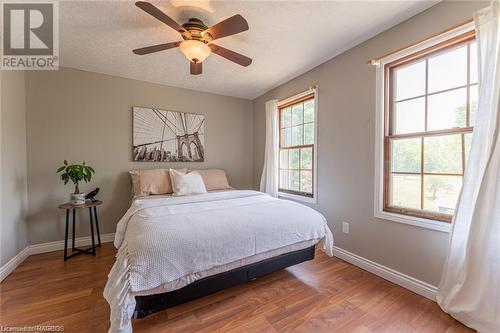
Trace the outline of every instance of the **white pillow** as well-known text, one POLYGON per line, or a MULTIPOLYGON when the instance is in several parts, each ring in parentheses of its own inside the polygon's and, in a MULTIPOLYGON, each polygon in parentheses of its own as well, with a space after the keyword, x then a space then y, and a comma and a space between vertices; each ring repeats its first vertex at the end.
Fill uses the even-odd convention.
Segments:
POLYGON ((175 196, 182 196, 187 195, 207 193, 207 191, 202 177, 198 172, 184 173, 172 169, 169 170, 173 191, 175 196))

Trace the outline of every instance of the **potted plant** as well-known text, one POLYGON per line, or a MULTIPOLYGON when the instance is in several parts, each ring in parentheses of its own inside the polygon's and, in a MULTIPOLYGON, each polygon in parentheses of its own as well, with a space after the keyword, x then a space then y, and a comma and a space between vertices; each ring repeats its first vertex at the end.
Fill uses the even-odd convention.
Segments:
POLYGON ((79 182, 83 181, 86 182, 90 182, 93 173, 95 173, 94 169, 83 162, 80 164, 70 164, 64 159, 64 164, 57 169, 57 173, 63 172, 60 177, 66 185, 71 179, 75 187, 74 193, 70 193, 70 203, 75 204, 85 204, 85 193, 80 191, 79 186, 79 182))

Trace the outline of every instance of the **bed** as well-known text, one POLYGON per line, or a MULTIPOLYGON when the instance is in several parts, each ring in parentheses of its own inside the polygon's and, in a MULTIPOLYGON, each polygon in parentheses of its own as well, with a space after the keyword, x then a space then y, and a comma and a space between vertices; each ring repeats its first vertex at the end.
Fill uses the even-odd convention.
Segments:
POLYGON ((180 197, 166 196, 153 196, 135 199, 118 224, 114 243, 118 251, 103 294, 111 307, 111 333, 132 332, 131 320, 224 288, 253 279, 279 269, 313 258, 315 246, 332 256, 333 237, 323 216, 309 207, 290 201, 277 199, 261 192, 232 190, 180 197))

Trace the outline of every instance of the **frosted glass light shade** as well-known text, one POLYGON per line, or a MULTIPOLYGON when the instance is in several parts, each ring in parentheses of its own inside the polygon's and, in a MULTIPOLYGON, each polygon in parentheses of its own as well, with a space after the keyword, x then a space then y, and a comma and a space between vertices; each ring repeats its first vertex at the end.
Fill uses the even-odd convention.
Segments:
POLYGON ((200 62, 204 61, 211 53, 211 49, 208 45, 200 41, 194 40, 184 40, 179 46, 182 53, 186 56, 189 61, 200 62))

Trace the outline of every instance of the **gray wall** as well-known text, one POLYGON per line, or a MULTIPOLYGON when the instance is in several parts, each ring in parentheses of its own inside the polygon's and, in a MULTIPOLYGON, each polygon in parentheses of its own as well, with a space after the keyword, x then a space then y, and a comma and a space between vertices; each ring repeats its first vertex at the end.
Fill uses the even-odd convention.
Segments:
POLYGON ((28 238, 26 221, 27 207, 26 152, 26 120, 25 97, 25 75, 23 71, 1 71, 1 144, 1 163, 0 171, 1 175, 0 210, 1 219, 0 230, 1 235, 0 266, 3 265, 20 252, 28 245, 28 238))
POLYGON ((448 234, 389 221, 374 218, 374 179, 375 93, 375 68, 367 65, 367 60, 408 45, 471 18, 474 11, 486 6, 488 2, 443 2, 357 46, 304 74, 254 100, 254 187, 259 184, 264 154, 265 128, 265 101, 275 98, 281 99, 305 90, 313 84, 319 84, 318 175, 318 204, 312 206, 324 214, 333 230, 336 245, 354 253, 432 284, 436 285, 439 281, 448 245, 448 234), (350 222, 350 234, 346 235, 341 232, 341 221, 350 222))
MULTIPOLYGON (((29 239, 31 244, 60 240, 64 238, 63 212, 57 209, 58 204, 67 201, 73 186, 62 184, 55 172, 64 159, 73 162, 85 161, 96 169, 96 175, 90 184, 82 184, 80 189, 87 192, 98 186, 102 190, 97 197, 105 202, 100 209, 101 234, 115 232, 117 223, 128 207, 130 200, 130 179, 127 171, 132 169, 185 166, 191 168, 219 167, 226 170, 231 184, 237 188, 251 188, 253 179, 252 102, 247 100, 204 93, 65 68, 58 71, 32 71, 26 73, 28 182, 29 202, 29 239), (206 114, 206 161, 202 163, 167 163, 133 162, 131 158, 132 132, 132 106, 146 106, 169 110, 206 114)), ((88 223, 79 223, 79 230, 84 230, 78 235, 89 235, 88 223)), ((86 213, 82 218, 89 219, 86 213)))

